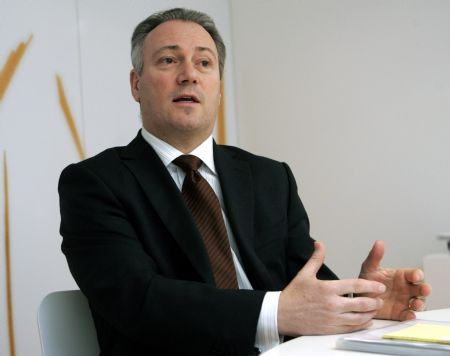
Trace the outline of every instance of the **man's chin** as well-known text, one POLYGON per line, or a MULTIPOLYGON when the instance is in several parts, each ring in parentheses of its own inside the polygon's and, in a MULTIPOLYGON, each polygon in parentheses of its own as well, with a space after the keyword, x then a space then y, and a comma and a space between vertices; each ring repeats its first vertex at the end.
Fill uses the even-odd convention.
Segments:
POLYGON ((190 115, 184 115, 178 116, 173 118, 172 125, 173 129, 183 132, 191 132, 208 130, 209 127, 213 127, 213 121, 206 119, 202 117, 190 115))

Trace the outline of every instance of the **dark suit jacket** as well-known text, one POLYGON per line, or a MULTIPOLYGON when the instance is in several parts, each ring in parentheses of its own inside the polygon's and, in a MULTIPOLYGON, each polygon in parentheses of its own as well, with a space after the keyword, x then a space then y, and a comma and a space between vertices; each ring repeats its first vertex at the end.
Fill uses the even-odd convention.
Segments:
MULTIPOLYGON (((145 142, 140 133, 128 146, 109 149, 92 158, 67 167, 61 174, 59 185, 61 220, 62 249, 67 258, 71 272, 80 288, 88 298, 96 326, 102 355, 249 355, 252 351, 259 314, 265 291, 282 290, 309 258, 313 250, 313 241, 310 237, 308 218, 298 195, 295 181, 287 165, 231 147, 214 145, 214 158, 220 181, 228 218, 237 242, 243 265, 254 291, 215 289, 212 273, 202 240, 172 178, 150 145, 145 142)), ((318 274, 321 279, 337 278, 325 265, 318 274)))

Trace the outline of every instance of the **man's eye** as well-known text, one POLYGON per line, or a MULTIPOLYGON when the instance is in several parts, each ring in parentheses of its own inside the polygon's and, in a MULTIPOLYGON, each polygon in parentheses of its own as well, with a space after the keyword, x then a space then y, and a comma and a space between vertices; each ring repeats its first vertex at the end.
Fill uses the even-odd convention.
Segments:
POLYGON ((209 67, 210 66, 210 62, 207 60, 202 60, 201 62, 201 66, 205 68, 209 67))
POLYGON ((164 64, 170 64, 174 63, 174 59, 169 57, 164 57, 166 58, 162 58, 161 61, 164 64))

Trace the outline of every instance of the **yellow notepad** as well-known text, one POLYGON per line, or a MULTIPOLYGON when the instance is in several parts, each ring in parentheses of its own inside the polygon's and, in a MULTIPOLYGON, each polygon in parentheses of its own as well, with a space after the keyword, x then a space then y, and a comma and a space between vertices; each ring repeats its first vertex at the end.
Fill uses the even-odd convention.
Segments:
POLYGON ((395 331, 383 335, 383 339, 407 340, 414 341, 435 343, 450 344, 450 325, 429 324, 423 323, 418 323, 414 325, 397 331, 395 331))

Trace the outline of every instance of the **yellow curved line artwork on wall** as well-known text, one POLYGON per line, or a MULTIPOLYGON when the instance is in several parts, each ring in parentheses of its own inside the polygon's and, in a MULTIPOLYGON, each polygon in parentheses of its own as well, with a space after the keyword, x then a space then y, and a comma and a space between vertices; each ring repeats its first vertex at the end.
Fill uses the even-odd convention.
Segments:
POLYGON ((75 144, 78 153, 81 160, 85 159, 85 153, 81 141, 80 136, 76 127, 75 121, 72 114, 66 97, 64 88, 61 77, 56 73, 56 79, 59 98, 59 103, 62 110, 67 123, 69 127, 70 132, 75 144))
POLYGON ((226 137, 225 116, 225 98, 224 83, 222 79, 221 84, 221 99, 219 107, 217 122, 217 142, 220 144, 225 144, 226 142, 226 137))
POLYGON ((31 34, 26 42, 20 42, 16 49, 11 51, 3 67, 0 71, 0 102, 1 102, 11 81, 20 62, 27 48, 32 41, 33 35, 31 34))
POLYGON ((5 259, 6 281, 6 294, 7 316, 7 325, 8 329, 9 341, 10 356, 15 356, 15 341, 14 332, 13 309, 12 296, 11 273, 10 244, 10 236, 9 213, 9 203, 8 180, 8 170, 6 153, 4 150, 3 155, 3 169, 4 191, 4 237, 5 259))
MULTIPOLYGON (((12 290, 11 264, 10 243, 9 193, 8 188, 8 169, 6 151, 3 152, 3 169, 4 191, 4 243, 5 265, 6 295, 7 319, 7 326, 9 341, 10 356, 15 356, 14 316, 13 313, 12 290)), ((33 38, 32 33, 26 42, 20 42, 15 49, 11 51, 4 65, 0 70, 0 102, 2 101, 16 71, 27 49, 33 38)))

